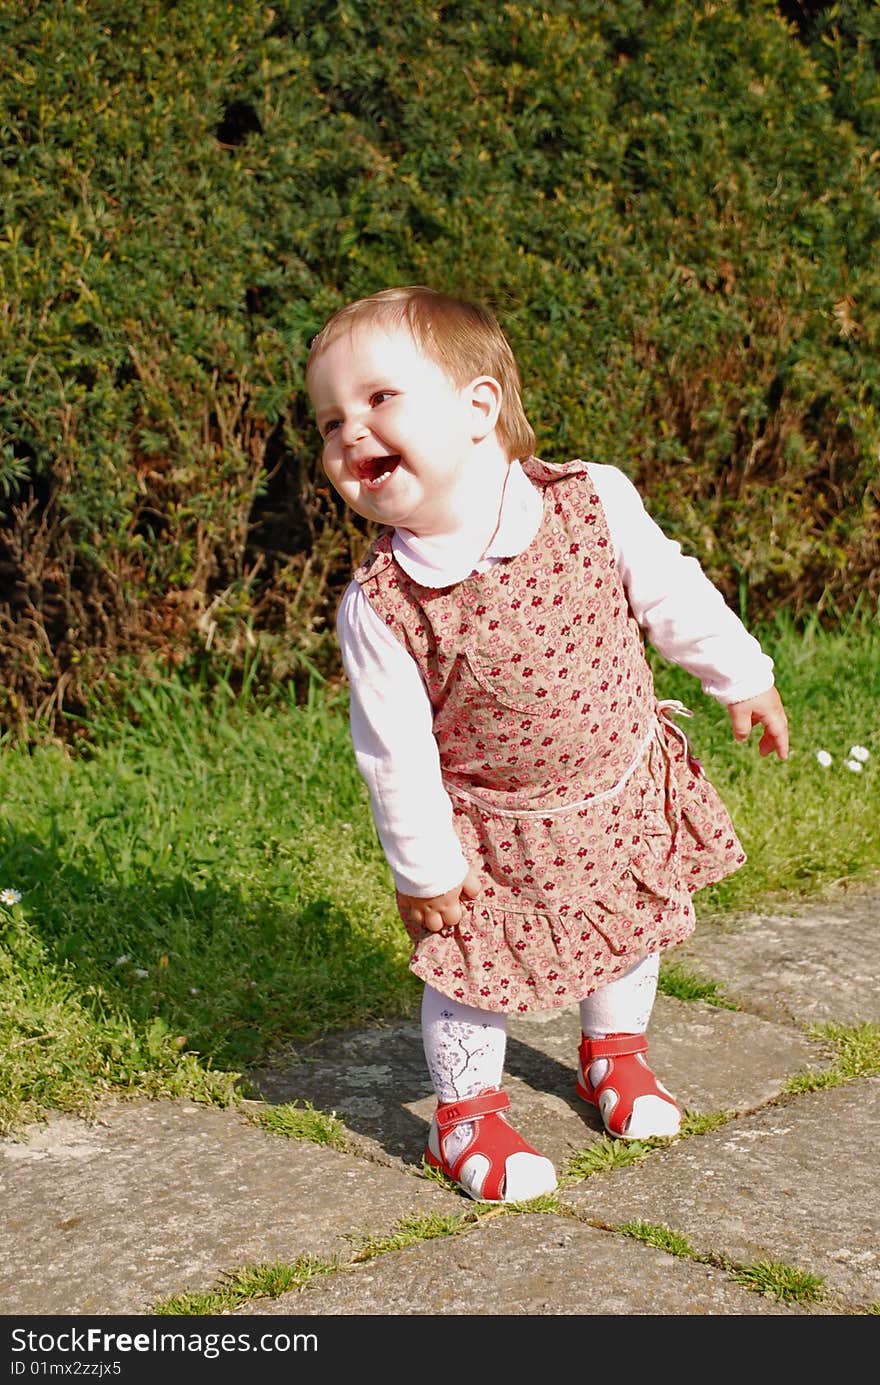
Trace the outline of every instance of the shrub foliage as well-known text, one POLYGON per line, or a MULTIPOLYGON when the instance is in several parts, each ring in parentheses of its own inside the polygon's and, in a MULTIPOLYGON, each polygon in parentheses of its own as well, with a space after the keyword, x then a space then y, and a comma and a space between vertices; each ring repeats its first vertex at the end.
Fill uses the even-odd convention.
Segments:
POLYGON ((393 283, 424 282, 487 300, 499 314, 522 361, 528 407, 547 461, 582 456, 622 466, 643 488, 649 507, 750 619, 819 610, 831 617, 878 593, 878 540, 880 9, 876 4, 776 5, 763 1, 531 0, 481 8, 453 0, 400 5, 321 0, 21 1, 0 9, 0 285, 0 644, 3 724, 42 718, 61 729, 148 660, 273 683, 335 668, 332 609, 365 537, 323 484, 302 379, 309 338, 342 301, 393 283))

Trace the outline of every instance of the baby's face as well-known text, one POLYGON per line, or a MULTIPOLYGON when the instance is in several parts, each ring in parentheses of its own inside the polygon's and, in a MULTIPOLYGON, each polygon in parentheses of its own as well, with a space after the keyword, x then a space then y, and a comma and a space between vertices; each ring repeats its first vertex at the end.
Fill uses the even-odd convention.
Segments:
POLYGON ((350 507, 368 519, 418 534, 445 533, 458 516, 462 473, 474 450, 474 422, 469 387, 459 388, 438 364, 423 354, 407 328, 362 324, 336 338, 313 362, 307 382, 323 443, 322 463, 329 480, 350 507))

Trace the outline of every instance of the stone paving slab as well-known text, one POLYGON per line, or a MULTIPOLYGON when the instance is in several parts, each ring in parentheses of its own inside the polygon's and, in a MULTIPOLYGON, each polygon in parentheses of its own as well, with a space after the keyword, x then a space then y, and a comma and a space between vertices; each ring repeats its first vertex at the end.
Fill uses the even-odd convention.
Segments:
POLYGON ((876 888, 843 888, 826 899, 790 912, 746 915, 723 925, 698 926, 692 937, 675 950, 674 957, 696 972, 723 982, 724 988, 743 1008, 777 1022, 853 1025, 880 1022, 880 948, 876 945, 880 923, 880 896, 876 888))
POLYGON ((157 1300, 187 1291, 207 1292, 223 1274, 244 1264, 279 1260, 289 1262, 304 1254, 348 1260, 352 1252, 351 1237, 389 1232, 402 1216, 459 1209, 460 1197, 435 1183, 306 1141, 290 1141, 260 1129, 238 1112, 182 1102, 135 1102, 103 1106, 95 1123, 62 1117, 32 1128, 24 1141, 0 1141, 0 1314, 146 1313, 157 1300))
POLYGON ((641 1243, 556 1216, 526 1214, 486 1219, 452 1239, 436 1239, 374 1260, 338 1274, 314 1279, 301 1291, 251 1303, 245 1311, 253 1316, 296 1315, 532 1315, 536 1316, 669 1314, 794 1316, 804 1312, 739 1287, 722 1270, 679 1259, 641 1243))
POLYGON ((583 1217, 619 1225, 636 1219, 659 1223, 684 1236, 699 1253, 719 1252, 738 1262, 781 1261, 825 1278, 827 1287, 856 1307, 880 1303, 880 1199, 877 1151, 880 1146, 880 1078, 866 1078, 838 1087, 804 1094, 731 1123, 710 1134, 673 1144, 640 1164, 594 1176, 565 1192, 565 1201, 583 1217))

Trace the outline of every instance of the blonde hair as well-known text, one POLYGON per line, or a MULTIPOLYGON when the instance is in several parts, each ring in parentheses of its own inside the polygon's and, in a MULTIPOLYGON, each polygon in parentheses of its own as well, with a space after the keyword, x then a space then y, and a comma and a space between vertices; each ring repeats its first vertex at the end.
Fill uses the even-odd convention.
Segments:
POLYGON ((497 427, 498 436, 510 459, 527 457, 535 453, 536 436, 526 417, 522 400, 522 379, 514 354, 495 316, 483 306, 419 285, 390 288, 350 303, 336 312, 312 341, 306 368, 306 376, 320 353, 345 332, 365 323, 381 322, 407 326, 421 352, 441 367, 458 387, 479 375, 493 376, 502 387, 502 402, 497 427))

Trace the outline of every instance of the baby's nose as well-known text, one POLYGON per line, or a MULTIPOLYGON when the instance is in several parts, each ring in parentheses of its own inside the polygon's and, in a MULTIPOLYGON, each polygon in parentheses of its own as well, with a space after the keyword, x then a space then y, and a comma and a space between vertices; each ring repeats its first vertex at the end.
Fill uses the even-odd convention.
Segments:
POLYGON ((343 445, 348 446, 353 446, 367 435, 368 429, 362 417, 353 417, 344 421, 341 431, 343 445))

